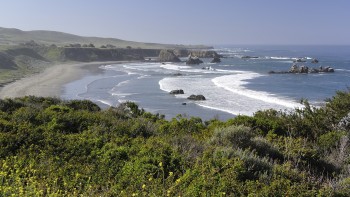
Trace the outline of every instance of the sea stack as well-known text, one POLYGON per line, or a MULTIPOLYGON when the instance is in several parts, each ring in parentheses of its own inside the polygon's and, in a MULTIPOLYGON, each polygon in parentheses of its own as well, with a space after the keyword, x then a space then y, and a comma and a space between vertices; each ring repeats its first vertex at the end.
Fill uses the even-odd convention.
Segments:
POLYGON ((196 56, 193 57, 192 54, 190 54, 187 61, 186 60, 186 65, 197 65, 203 63, 203 61, 201 60, 196 56))
POLYGON ((163 62, 180 62, 180 59, 175 55, 173 50, 161 50, 158 57, 158 61, 163 62))

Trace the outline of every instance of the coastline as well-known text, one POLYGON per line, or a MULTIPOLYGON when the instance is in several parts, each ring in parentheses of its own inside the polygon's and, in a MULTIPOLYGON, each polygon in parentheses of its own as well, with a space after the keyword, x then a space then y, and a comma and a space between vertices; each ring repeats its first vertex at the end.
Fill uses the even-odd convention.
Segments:
POLYGON ((112 61, 108 62, 73 62, 53 65, 45 69, 40 73, 28 76, 21 79, 13 82, 6 85, 0 89, 0 99, 30 96, 53 97, 60 97, 62 92, 62 87, 66 84, 72 81, 77 80, 82 77, 92 72, 97 72, 98 67, 103 64, 117 64, 122 63, 127 61, 112 61))

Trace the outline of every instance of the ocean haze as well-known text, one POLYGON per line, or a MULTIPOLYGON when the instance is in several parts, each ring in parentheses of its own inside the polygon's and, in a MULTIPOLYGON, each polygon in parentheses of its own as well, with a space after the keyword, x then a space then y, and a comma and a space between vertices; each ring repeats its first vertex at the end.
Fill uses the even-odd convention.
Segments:
POLYGON ((57 1, 34 0, 34 1, 13 0, 2 2, 0 9, 0 26, 29 30, 52 30, 87 36, 109 37, 142 42, 148 42, 182 44, 268 44, 279 45, 283 44, 292 45, 315 45, 319 44, 328 45, 350 45, 350 27, 346 25, 350 15, 350 1, 340 0, 335 2, 310 0, 311 1, 279 1, 275 0, 259 1, 231 1, 227 0, 211 1, 186 1, 182 0, 174 1, 163 1, 159 0, 151 1, 132 0, 128 1, 95 0, 89 1, 78 0, 72 1, 65 0, 57 1))

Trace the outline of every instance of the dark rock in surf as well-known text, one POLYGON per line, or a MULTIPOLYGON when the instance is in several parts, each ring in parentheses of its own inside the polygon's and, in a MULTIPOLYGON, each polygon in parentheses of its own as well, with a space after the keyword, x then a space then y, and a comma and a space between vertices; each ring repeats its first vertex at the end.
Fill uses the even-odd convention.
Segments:
POLYGON ((186 65, 197 65, 202 63, 204 62, 197 57, 196 56, 194 57, 190 55, 187 61, 186 60, 186 65))
POLYGON ((299 67, 298 65, 294 64, 293 64, 289 71, 270 71, 267 73, 272 74, 285 74, 289 73, 296 74, 305 73, 303 74, 312 73, 333 73, 334 71, 334 69, 333 68, 329 66, 325 67, 320 66, 319 69, 315 68, 313 68, 309 69, 308 67, 303 65, 299 67))
POLYGON ((241 59, 256 59, 260 57, 254 56, 242 56, 241 59))
POLYGON ((306 62, 306 60, 302 58, 298 58, 298 59, 292 61, 294 62, 298 62, 298 63, 302 62, 306 62))
POLYGON ((212 61, 210 62, 213 63, 220 63, 221 61, 222 60, 218 57, 214 57, 212 61))
POLYGON ((181 89, 177 90, 174 90, 170 91, 170 94, 184 94, 184 91, 181 89))
POLYGON ((180 76, 184 75, 180 73, 177 73, 173 74, 173 76, 180 76))
POLYGON ((315 63, 316 64, 320 62, 316 59, 314 59, 310 62, 313 63, 315 63))
POLYGON ((206 100, 206 98, 202 95, 191 95, 186 99, 192 100, 196 100, 197 101, 202 100, 206 100))

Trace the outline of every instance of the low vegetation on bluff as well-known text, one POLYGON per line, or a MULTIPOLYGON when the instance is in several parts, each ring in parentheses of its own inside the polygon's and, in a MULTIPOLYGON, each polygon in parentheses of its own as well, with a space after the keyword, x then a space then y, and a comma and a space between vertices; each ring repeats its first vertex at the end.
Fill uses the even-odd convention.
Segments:
POLYGON ((171 120, 165 120, 162 115, 145 112, 134 103, 125 103, 107 110, 102 110, 91 101, 64 101, 54 98, 29 97, 0 100, 0 196, 183 196, 350 196, 350 160, 349 156, 350 114, 350 91, 343 91, 336 94, 333 98, 329 99, 324 107, 315 108, 305 102, 305 108, 289 112, 270 110, 256 112, 254 116, 238 116, 225 122, 213 120, 203 122, 200 118, 179 116, 171 120))

